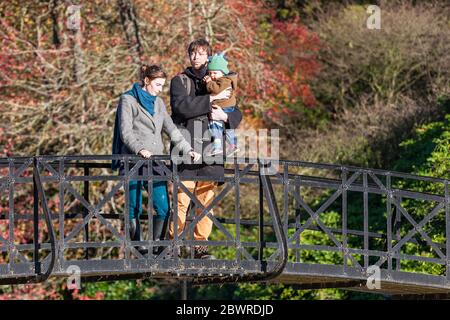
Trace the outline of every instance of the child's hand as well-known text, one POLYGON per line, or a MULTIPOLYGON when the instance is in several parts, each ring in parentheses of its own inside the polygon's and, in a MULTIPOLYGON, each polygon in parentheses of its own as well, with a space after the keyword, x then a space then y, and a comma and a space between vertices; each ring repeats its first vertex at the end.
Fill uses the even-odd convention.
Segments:
POLYGON ((231 95, 232 91, 231 87, 229 87, 219 93, 215 95, 210 95, 210 102, 217 100, 225 99, 229 99, 231 95))
POLYGON ((204 82, 207 83, 213 80, 211 78, 209 75, 206 75, 203 79, 204 82))

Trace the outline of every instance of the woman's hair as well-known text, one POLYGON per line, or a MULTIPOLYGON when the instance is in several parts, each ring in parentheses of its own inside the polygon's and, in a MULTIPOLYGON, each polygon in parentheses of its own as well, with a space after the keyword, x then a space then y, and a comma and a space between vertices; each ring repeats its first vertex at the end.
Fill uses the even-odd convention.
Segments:
POLYGON ((166 74, 160 66, 156 65, 149 65, 145 64, 141 66, 140 71, 140 75, 142 83, 144 83, 145 78, 148 78, 150 82, 151 81, 158 78, 167 78, 166 74))

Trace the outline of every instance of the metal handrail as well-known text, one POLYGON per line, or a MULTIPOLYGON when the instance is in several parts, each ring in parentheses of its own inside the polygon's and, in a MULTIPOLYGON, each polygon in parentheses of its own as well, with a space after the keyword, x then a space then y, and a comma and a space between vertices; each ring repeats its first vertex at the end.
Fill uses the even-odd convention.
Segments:
POLYGON ((51 257, 49 265, 46 272, 44 274, 40 274, 36 275, 36 282, 42 282, 48 279, 52 272, 57 254, 56 246, 56 242, 54 230, 53 225, 51 221, 51 217, 50 212, 48 208, 47 201, 44 193, 38 166, 38 161, 36 157, 34 157, 33 162, 33 178, 36 184, 39 197, 41 201, 42 207, 45 215, 46 227, 47 225, 50 240, 51 250, 51 257))
MULTIPOLYGON (((370 168, 366 168, 349 165, 322 163, 317 163, 295 160, 288 160, 278 159, 277 162, 281 164, 286 164, 308 168, 326 169, 333 170, 341 170, 345 168, 350 171, 358 171, 362 170, 371 172, 375 174, 384 175, 388 175, 392 177, 408 179, 412 179, 431 182, 441 183, 450 182, 450 180, 428 176, 419 175, 390 170, 386 170, 370 168)), ((124 158, 125 156, 131 160, 142 160, 142 157, 136 155, 82 155, 66 156, 57 155, 51 156, 47 155, 37 157, 46 161, 53 160, 58 160, 62 159, 72 161, 83 160, 119 160, 124 158)), ((243 158, 237 157, 236 160, 238 164, 243 163, 258 163, 259 158, 243 158)), ((171 160, 170 155, 154 155, 148 160, 171 160)), ((9 162, 8 158, 0 158, 0 167, 7 166, 9 162)), ((14 157, 15 160, 22 158, 24 162, 30 157, 14 157)), ((224 162, 225 163, 233 163, 231 162, 224 162)))

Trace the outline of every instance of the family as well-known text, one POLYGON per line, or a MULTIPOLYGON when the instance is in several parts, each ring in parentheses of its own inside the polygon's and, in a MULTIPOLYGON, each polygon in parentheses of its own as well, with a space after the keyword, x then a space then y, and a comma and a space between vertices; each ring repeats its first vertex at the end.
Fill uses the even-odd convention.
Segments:
MULTIPOLYGON (((171 142, 171 151, 177 150, 190 159, 178 165, 178 172, 184 185, 206 208, 214 198, 218 183, 211 181, 188 181, 195 176, 224 177, 224 168, 222 163, 205 163, 203 157, 233 154, 238 151, 236 135, 233 130, 237 128, 243 116, 237 107, 235 92, 237 85, 237 74, 228 70, 228 63, 223 54, 212 55, 212 48, 205 39, 199 39, 189 43, 188 54, 191 66, 172 78, 170 85, 170 103, 173 114, 168 114, 164 101, 159 97, 167 77, 166 73, 157 65, 143 65, 140 70, 142 83, 135 83, 130 90, 123 93, 120 98, 116 114, 113 144, 113 154, 135 154, 147 159, 153 155, 163 155, 162 130, 169 135, 171 142), (201 127, 201 135, 197 132, 201 127)), ((178 235, 183 232, 186 220, 186 215, 191 201, 188 195, 180 188, 177 195, 177 230, 175 231, 173 222, 169 221, 170 209, 167 181, 154 181, 152 194, 153 206, 156 213, 153 219, 153 240, 163 240, 169 227, 169 238, 172 240, 176 231, 178 235)), ((130 237, 132 241, 142 241, 139 219, 142 211, 142 190, 147 189, 147 182, 131 180, 129 184, 129 205, 130 237)), ((206 241, 211 234, 213 222, 206 216, 197 223, 194 232, 194 240, 206 241)), ((194 247, 194 259, 215 259, 209 254, 207 245, 199 245, 194 247)), ((113 169, 119 170, 120 176, 125 173, 124 163, 113 161, 113 169)), ((162 175, 162 168, 155 164, 152 169, 156 175, 162 175)), ((161 247, 154 247, 152 254, 159 254, 161 247)), ((142 254, 149 253, 143 247, 137 247, 142 254)), ((195 214, 200 214, 198 207, 195 214)))

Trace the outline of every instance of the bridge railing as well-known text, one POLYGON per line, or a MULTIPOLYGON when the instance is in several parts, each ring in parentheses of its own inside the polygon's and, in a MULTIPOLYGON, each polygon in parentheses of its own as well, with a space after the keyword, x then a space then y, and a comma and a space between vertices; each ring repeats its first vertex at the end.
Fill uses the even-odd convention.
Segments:
MULTIPOLYGON (((247 165, 241 170, 237 164, 233 172, 215 180, 223 184, 220 191, 206 209, 184 184, 187 179, 180 180, 176 163, 172 163, 168 157, 156 156, 149 160, 133 156, 76 156, 72 157, 42 157, 1 159, 0 166, 2 173, 0 191, 2 207, 0 218, 3 222, 0 241, 1 247, 0 274, 5 282, 35 281, 29 277, 50 269, 53 275, 63 275, 78 267, 84 276, 111 278, 122 275, 152 275, 165 273, 180 276, 187 275, 204 275, 203 281, 214 281, 212 277, 204 276, 214 274, 216 281, 228 281, 268 279, 282 272, 286 261, 287 250, 280 222, 272 228, 279 240, 278 249, 281 257, 277 266, 271 269, 261 266, 261 258, 248 252, 248 248, 258 249, 258 240, 246 242, 240 238, 239 181, 253 166, 265 167, 261 160, 247 165), (191 222, 180 235, 175 234, 174 240, 153 241, 152 231, 153 215, 152 183, 148 183, 147 190, 148 195, 141 221, 145 235, 143 241, 131 241, 129 233, 128 194, 131 180, 146 181, 169 181, 173 197, 172 206, 175 211, 177 207, 177 190, 182 189, 188 194, 193 204, 191 210, 191 222), (206 241, 209 247, 220 247, 233 253, 233 257, 194 264, 192 247, 206 242, 191 240, 190 236, 197 222, 207 215, 221 234, 216 240, 206 241), (212 213, 212 209, 231 192, 235 192, 236 206, 232 217, 234 228, 224 227, 231 221, 219 220, 212 213), (151 252, 153 246, 166 247, 158 256, 140 254, 137 246, 144 246, 151 252), (113 158, 122 161, 124 168, 123 174, 119 175, 110 169, 113 158), (171 254, 182 249, 191 253, 181 257, 171 254), (42 208, 46 212, 40 212, 38 192, 49 199, 41 199, 42 208), (51 224, 42 225, 44 213, 48 214, 51 224), (156 175, 151 168, 157 165, 161 170, 156 175), (195 210, 202 211, 199 215, 192 214, 195 210), (27 238, 27 233, 35 235, 27 238)), ((270 183, 264 176, 258 175, 257 201, 263 208, 265 201, 272 221, 279 219, 270 183)), ((188 178, 194 181, 214 180, 210 177, 188 178)), ((177 222, 176 215, 171 216, 176 229, 177 222)))
MULTIPOLYGON (((3 283, 25 281, 42 281, 44 272, 50 270, 53 275, 67 275, 72 267, 80 268, 82 275, 107 279, 122 276, 164 276, 193 277, 199 283, 234 281, 254 281, 277 276, 282 272, 293 276, 303 274, 362 278, 367 277, 369 266, 380 266, 382 279, 447 285, 449 280, 449 200, 447 180, 379 170, 282 160, 276 161, 277 169, 269 173, 261 171, 267 167, 267 159, 233 159, 227 163, 224 178, 205 177, 188 178, 193 181, 216 181, 222 184, 211 203, 205 208, 183 183, 187 180, 178 175, 178 166, 165 156, 154 156, 150 161, 133 156, 48 156, 42 157, 0 159, 0 277, 3 283), (177 212, 177 191, 181 189, 188 194, 192 202, 185 231, 172 240, 152 241, 152 226, 154 213, 151 196, 144 202, 142 220, 145 240, 138 242, 129 240, 128 191, 130 180, 153 181, 168 181, 170 190, 172 211, 177 212), (215 227, 207 245, 218 259, 200 261, 193 256, 193 246, 205 243, 192 239, 192 233, 199 220, 206 216, 211 219, 215 227), (165 249, 158 256, 142 255, 136 248, 139 244, 151 250, 155 245, 165 249), (110 169, 112 159, 123 161, 125 174, 119 175, 110 169), (152 170, 141 170, 159 165, 163 172, 156 175, 152 170), (179 250, 184 254, 180 257, 169 254, 179 250)), ((152 183, 148 183, 147 193, 152 195, 152 183)), ((171 215, 176 230, 177 219, 171 215)))
POLYGON ((449 201, 447 180, 388 171, 345 166, 317 164, 294 161, 280 161, 281 166, 279 171, 272 179, 273 186, 281 185, 279 193, 283 195, 280 205, 280 211, 285 222, 285 231, 288 235, 288 242, 290 257, 287 269, 295 273, 311 273, 362 278, 369 276, 376 267, 380 268, 381 280, 420 283, 430 285, 449 286, 449 258, 447 254, 449 247, 449 201), (304 264, 315 264, 312 269, 304 264), (322 266, 328 262, 330 267, 322 266))

